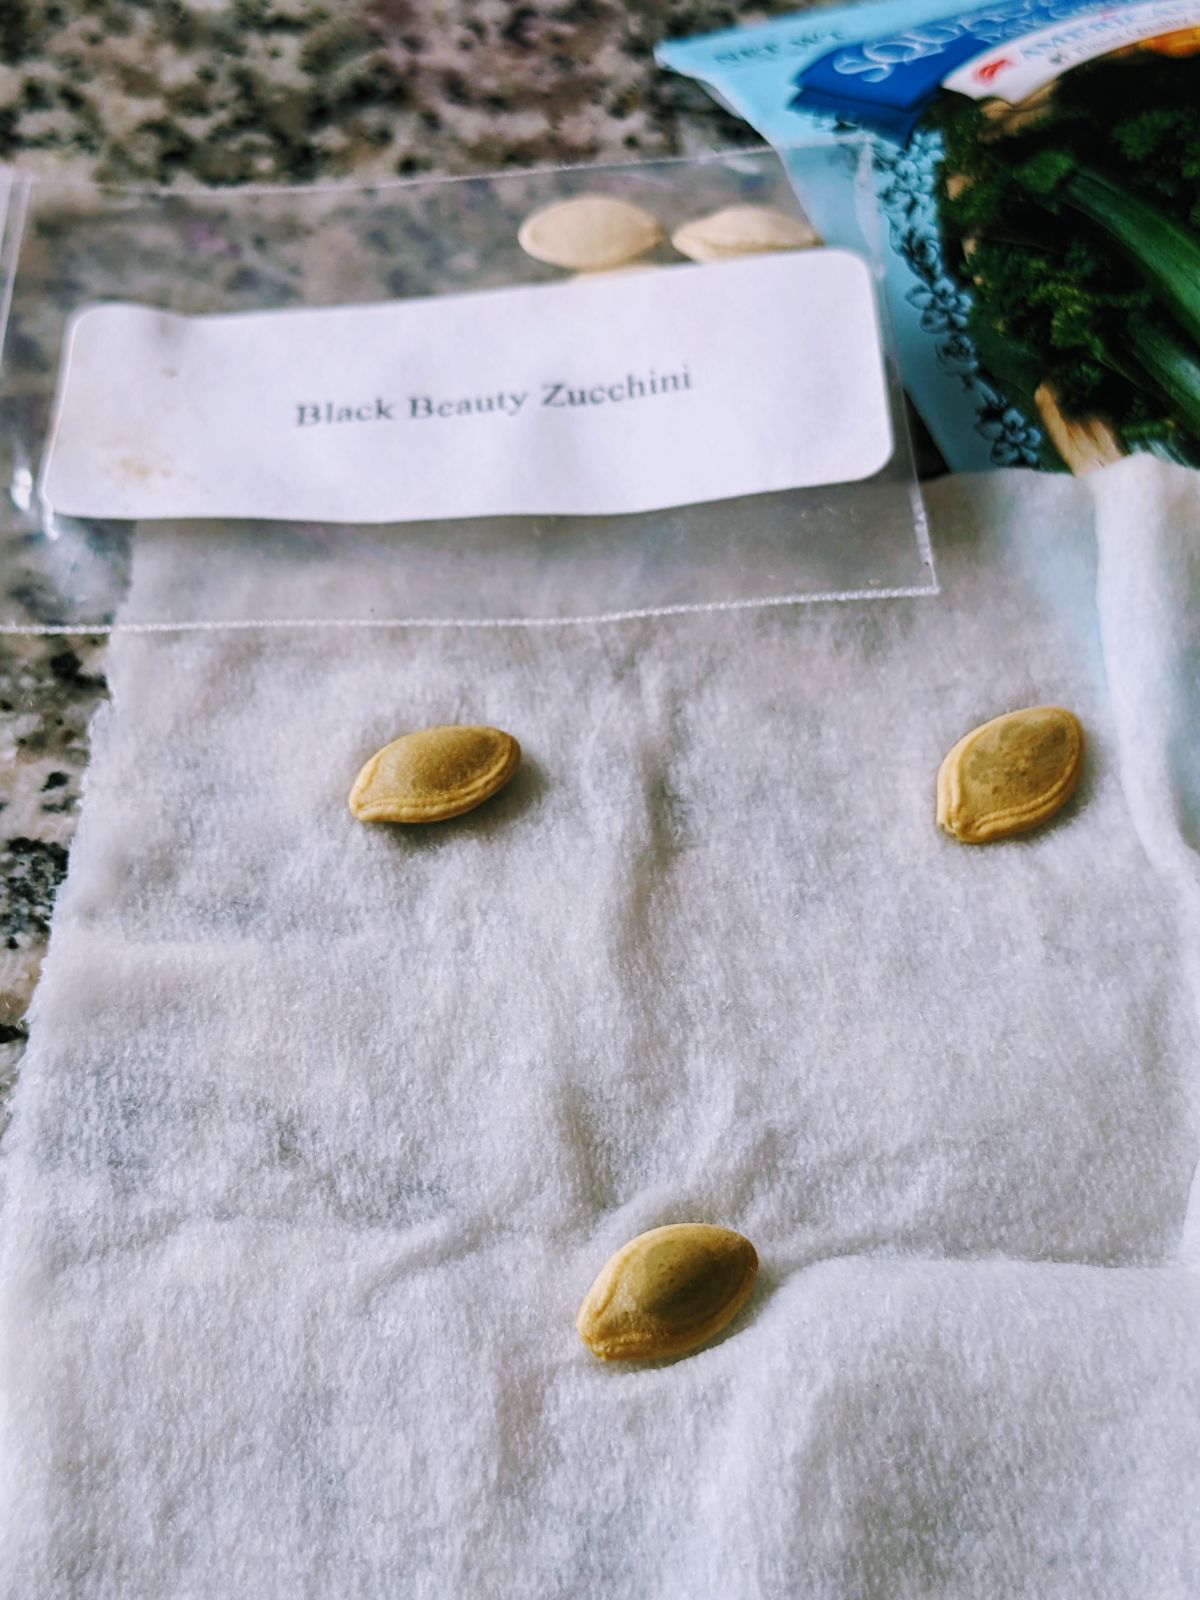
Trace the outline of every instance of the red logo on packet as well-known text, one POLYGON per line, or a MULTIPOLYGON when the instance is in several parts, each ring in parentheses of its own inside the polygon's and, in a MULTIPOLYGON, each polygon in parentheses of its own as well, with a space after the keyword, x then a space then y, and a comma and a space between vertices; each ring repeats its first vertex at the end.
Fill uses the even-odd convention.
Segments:
POLYGON ((989 83, 1001 72, 1014 64, 1011 58, 1002 57, 982 65, 974 72, 973 77, 978 81, 989 83))

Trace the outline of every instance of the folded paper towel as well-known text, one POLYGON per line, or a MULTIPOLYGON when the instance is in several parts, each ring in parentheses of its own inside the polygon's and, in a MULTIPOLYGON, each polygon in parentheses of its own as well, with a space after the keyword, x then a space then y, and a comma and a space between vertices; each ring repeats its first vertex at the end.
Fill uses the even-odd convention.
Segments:
MULTIPOLYGON (((1187 1221, 1198 1149, 1197 1044, 1199 494, 1192 476, 1141 457, 1084 484, 1014 473, 932 488, 942 598, 701 614, 567 629, 226 632, 117 637, 70 874, 60 901, 7 1149, 0 1296, 0 1592, 23 1596, 572 1596, 1193 1600, 1200 1588, 1200 1228, 1187 1221), (576 1305, 609 1252, 641 1229, 690 1218, 736 1227, 759 1247, 762 1280, 746 1311, 711 1349, 675 1365, 611 1370, 587 1354, 572 1329, 576 1305), (932 802, 937 762, 963 732, 998 711, 1044 701, 1072 707, 1091 736, 1081 793, 1057 821, 1024 840, 972 850, 937 833, 932 802), (363 828, 345 810, 347 786, 368 753, 407 728, 454 721, 498 723, 522 740, 524 768, 484 811, 422 832, 363 828)), ((140 535, 134 605, 177 583, 303 585, 271 551, 160 528, 140 535)))

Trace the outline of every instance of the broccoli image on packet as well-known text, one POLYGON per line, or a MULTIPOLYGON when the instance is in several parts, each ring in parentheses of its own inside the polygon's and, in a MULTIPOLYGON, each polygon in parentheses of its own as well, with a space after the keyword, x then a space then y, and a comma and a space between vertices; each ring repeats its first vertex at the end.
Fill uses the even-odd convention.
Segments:
POLYGON ((937 191, 946 260, 972 292, 968 326, 983 361, 1028 414, 1036 417, 1064 462, 1074 469, 1146 446, 1194 465, 1200 462, 1200 27, 1151 38, 1077 67, 1018 105, 941 96, 930 113, 946 145, 937 191))
MULTIPOLYGON (((798 139, 866 132, 874 141, 879 202, 887 231, 887 289, 908 389, 953 468, 1016 464, 1079 472, 1139 449, 1200 466, 1200 0, 1108 0, 1009 0, 976 9, 888 0, 884 4, 810 13, 661 50, 664 63, 695 74, 782 150, 798 139)), ((823 197, 804 195, 820 228, 823 197)))

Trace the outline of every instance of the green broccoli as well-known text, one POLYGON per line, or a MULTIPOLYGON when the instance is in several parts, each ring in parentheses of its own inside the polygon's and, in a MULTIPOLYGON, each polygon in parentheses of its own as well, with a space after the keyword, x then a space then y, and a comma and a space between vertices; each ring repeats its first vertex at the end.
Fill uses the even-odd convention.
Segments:
POLYGON ((950 266, 973 288, 972 332, 985 365, 1028 411, 1038 382, 1050 382, 1069 414, 1108 416, 1127 448, 1154 442, 1174 456, 1200 463, 1200 61, 1143 54, 1098 60, 1063 76, 1036 115, 1008 113, 947 93, 931 113, 943 136, 946 153, 939 203, 950 266), (1003 350, 1018 351, 1016 382, 1003 350))

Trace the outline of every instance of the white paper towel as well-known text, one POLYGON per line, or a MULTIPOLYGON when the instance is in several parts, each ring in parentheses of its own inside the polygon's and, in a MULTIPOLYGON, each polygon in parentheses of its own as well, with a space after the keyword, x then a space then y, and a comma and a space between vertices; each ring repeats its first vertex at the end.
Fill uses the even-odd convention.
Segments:
MULTIPOLYGON (((1200 1589, 1200 1239, 1186 1227, 1197 1157, 1198 492, 1192 476, 1141 458, 1084 484, 1014 473, 933 486, 942 598, 696 615, 564 630, 287 631, 118 637, 111 652, 114 707, 103 717, 6 1150, 0 1334, 0 1593, 24 1597, 572 1596, 1193 1600, 1200 1589), (736 1226, 759 1246, 762 1282, 747 1310, 714 1347, 674 1365, 609 1369, 584 1351, 572 1327, 576 1305, 609 1252, 641 1229, 688 1218, 736 1226), (960 734, 1000 710, 1045 701, 1072 706, 1088 727, 1090 756, 1078 800, 1041 833, 989 849, 957 846, 933 826, 933 774, 960 734), (405 728, 452 720, 497 722, 524 744, 522 772, 486 810, 429 830, 368 829, 349 818, 344 797, 362 759, 405 728)), ((136 579, 143 602, 168 583, 304 583, 270 553, 166 531, 143 538, 136 579)))

